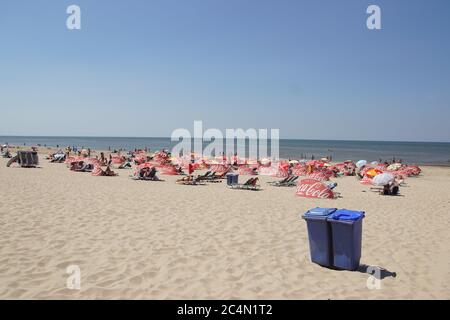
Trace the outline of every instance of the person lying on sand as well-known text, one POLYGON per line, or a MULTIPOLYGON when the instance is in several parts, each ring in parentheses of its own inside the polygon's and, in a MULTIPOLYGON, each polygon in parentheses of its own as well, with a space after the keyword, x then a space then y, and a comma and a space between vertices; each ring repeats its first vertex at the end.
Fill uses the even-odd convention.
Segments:
POLYGON ((123 169, 130 168, 132 167, 130 162, 125 162, 121 164, 120 164, 118 168, 119 169, 123 169))
POLYGON ((108 165, 104 172, 104 175, 107 176, 116 176, 117 174, 113 171, 111 169, 109 165, 108 165))
POLYGON ((151 169, 147 171, 145 178, 152 178, 152 179, 156 176, 156 172, 157 172, 155 168, 156 167, 152 167, 151 169))
POLYGON ((146 180, 150 180, 159 181, 160 179, 156 176, 157 170, 156 171, 155 167, 150 168, 152 169, 148 168, 147 169, 144 175, 144 179, 146 180))
POLYGON ((66 157, 66 154, 60 150, 58 152, 51 154, 50 153, 46 160, 50 160, 51 163, 56 163, 54 162, 60 163, 64 161, 66 157))
POLYGON ((83 161, 77 161, 79 162, 74 162, 70 164, 70 170, 74 171, 78 171, 83 167, 84 163, 83 161))
POLYGON ((178 183, 183 182, 187 182, 192 181, 194 180, 193 176, 191 176, 189 175, 177 180, 176 182, 178 183))
MULTIPOLYGON (((142 168, 139 172, 139 176, 142 178, 146 178, 150 177, 150 173, 151 171, 149 167, 146 167, 142 168)), ((156 170, 155 171, 156 173, 156 170)))
POLYGON ((76 171, 83 172, 92 172, 94 168, 94 166, 92 164, 84 163, 82 167, 78 170, 74 170, 76 171))

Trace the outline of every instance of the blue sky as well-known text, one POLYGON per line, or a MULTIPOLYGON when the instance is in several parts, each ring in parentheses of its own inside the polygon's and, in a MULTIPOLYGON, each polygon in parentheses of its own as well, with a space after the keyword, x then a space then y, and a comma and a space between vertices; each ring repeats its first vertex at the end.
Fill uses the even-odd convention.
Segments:
POLYGON ((153 136, 169 136, 174 129, 182 127, 192 130, 194 120, 203 120, 205 128, 280 128, 281 138, 434 141, 450 141, 450 1, 378 0, 307 1, 295 0, 139 0, 119 1, 8 0, 0 2, 0 112, 1 118, 0 135, 153 136), (366 10, 369 4, 380 5, 382 15, 382 30, 371 31, 366 28, 366 10), (69 31, 66 27, 66 7, 74 3, 81 7, 82 30, 69 31))

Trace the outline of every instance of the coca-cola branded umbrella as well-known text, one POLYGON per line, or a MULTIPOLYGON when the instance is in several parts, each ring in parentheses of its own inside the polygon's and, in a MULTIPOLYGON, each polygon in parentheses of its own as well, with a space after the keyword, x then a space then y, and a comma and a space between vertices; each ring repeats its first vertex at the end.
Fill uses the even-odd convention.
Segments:
POLYGON ((308 175, 307 174, 307 178, 317 180, 322 182, 324 181, 328 181, 329 179, 329 178, 324 172, 318 171, 320 172, 314 172, 308 175))
POLYGON ((146 162, 146 157, 142 155, 138 155, 134 157, 134 161, 138 164, 141 164, 146 162))
POLYGON ((324 183, 314 179, 304 179, 298 182, 296 193, 297 196, 307 198, 330 199, 334 199, 335 196, 332 190, 324 183))
POLYGON ((103 171, 100 166, 95 166, 92 172, 91 173, 92 176, 99 176, 103 175, 103 171))
POLYGON ((278 164, 277 173, 276 171, 275 177, 283 178, 288 177, 289 173, 289 163, 285 161, 280 161, 278 164))
POLYGON ((241 175, 256 175, 257 173, 253 168, 245 166, 240 166, 238 169, 238 174, 241 175))
POLYGON ((125 162, 126 160, 127 159, 123 156, 113 156, 112 159, 112 163, 115 164, 121 164, 125 162))
POLYGON ((229 170, 230 167, 226 165, 218 164, 212 164, 209 170, 213 172, 216 172, 216 174, 221 174, 229 170))
POLYGON ((169 165, 163 165, 158 167, 159 170, 158 171, 163 175, 178 175, 179 173, 175 166, 169 165))
POLYGON ((278 168, 275 166, 268 166, 270 167, 261 166, 258 171, 259 173, 259 175, 270 176, 276 176, 277 172, 278 172, 278 168))
POLYGON ((156 165, 156 163, 152 162, 145 162, 143 163, 142 163, 137 166, 137 170, 139 170, 147 167, 150 168, 155 167, 156 165))
POLYGON ((307 173, 306 167, 303 166, 299 166, 292 169, 292 175, 299 176, 305 176, 307 173))

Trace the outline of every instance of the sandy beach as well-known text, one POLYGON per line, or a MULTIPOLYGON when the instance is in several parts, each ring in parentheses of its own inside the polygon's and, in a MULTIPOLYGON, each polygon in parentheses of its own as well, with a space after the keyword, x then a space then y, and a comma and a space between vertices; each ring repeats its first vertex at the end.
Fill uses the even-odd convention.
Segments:
POLYGON ((6 168, 6 159, 0 159, 0 298, 5 299, 257 299, 450 299, 450 196, 450 168, 424 166, 421 177, 409 178, 399 197, 384 197, 369 191, 369 187, 359 184, 354 177, 335 178, 342 198, 334 200, 305 199, 294 196, 295 188, 277 188, 265 184, 275 178, 261 177, 262 191, 254 192, 228 189, 225 182, 200 186, 176 185, 174 176, 161 176, 165 182, 134 181, 128 177, 134 170, 121 170, 118 177, 94 177, 87 173, 70 172, 64 164, 50 164, 41 157, 40 169, 6 168), (310 262, 306 224, 298 215, 315 206, 364 210, 366 214, 363 227, 362 265, 383 267, 387 271, 379 289, 367 289, 368 273, 330 270, 310 262), (69 265, 78 265, 81 271, 81 290, 71 290, 66 287, 67 276, 66 269, 69 265))

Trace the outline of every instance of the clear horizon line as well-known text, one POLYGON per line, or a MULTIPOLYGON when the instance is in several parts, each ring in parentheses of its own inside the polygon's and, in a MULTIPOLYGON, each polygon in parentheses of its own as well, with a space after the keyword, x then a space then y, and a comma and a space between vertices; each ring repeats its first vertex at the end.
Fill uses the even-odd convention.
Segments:
MULTIPOLYGON (((0 137, 19 137, 46 138, 121 138, 152 139, 171 139, 171 137, 165 136, 140 136, 142 137, 134 136, 88 136, 76 135, 70 136, 60 135, 62 136, 54 135, 0 135, 0 137)), ((438 140, 439 141, 424 140, 420 141, 406 140, 374 140, 352 139, 323 139, 301 138, 280 138, 279 141, 286 140, 313 141, 332 141, 355 142, 393 142, 416 143, 450 143, 450 141, 438 140)), ((266 140, 270 141, 271 139, 269 138, 266 140)))

